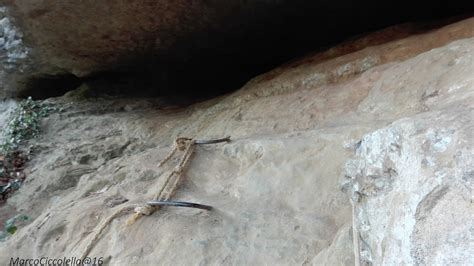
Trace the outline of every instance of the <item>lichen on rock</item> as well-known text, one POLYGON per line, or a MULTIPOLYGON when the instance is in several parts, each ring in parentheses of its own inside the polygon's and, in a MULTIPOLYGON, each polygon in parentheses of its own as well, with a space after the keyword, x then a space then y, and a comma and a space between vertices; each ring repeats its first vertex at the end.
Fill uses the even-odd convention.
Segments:
POLYGON ((6 7, 0 7, 0 49, 1 51, 0 56, 1 60, 0 63, 3 68, 6 68, 2 71, 10 70, 25 58, 28 56, 29 48, 26 47, 23 42, 23 35, 21 31, 13 24, 6 7))
POLYGON ((474 187, 463 180, 464 173, 470 172, 472 168, 464 163, 474 163, 474 157, 466 157, 462 166, 454 161, 455 156, 465 148, 464 144, 473 145, 473 139, 469 135, 470 125, 463 122, 472 119, 472 110, 456 110, 446 111, 442 114, 436 113, 435 123, 431 123, 429 114, 422 114, 395 122, 388 127, 376 131, 365 136, 356 151, 356 156, 346 164, 346 187, 351 195, 357 194, 355 218, 361 241, 365 244, 360 251, 365 262, 375 265, 409 264, 434 265, 463 264, 473 260, 469 250, 472 240, 468 233, 474 228, 472 217, 474 211, 470 197, 474 187), (435 159, 435 164, 427 165, 423 163, 427 157, 435 159))

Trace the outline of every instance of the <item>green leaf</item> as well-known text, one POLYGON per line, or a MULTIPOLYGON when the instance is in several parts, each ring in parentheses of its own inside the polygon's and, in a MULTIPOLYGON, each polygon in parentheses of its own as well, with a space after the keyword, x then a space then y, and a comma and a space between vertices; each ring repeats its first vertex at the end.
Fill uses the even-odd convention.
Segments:
POLYGON ((7 227, 6 230, 8 233, 13 234, 17 231, 17 227, 13 225, 14 226, 7 227))

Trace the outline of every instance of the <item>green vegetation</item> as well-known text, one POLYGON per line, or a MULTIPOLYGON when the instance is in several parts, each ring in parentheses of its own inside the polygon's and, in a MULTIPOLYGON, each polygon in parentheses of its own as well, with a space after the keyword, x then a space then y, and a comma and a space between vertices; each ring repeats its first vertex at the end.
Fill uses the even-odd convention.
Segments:
MULTIPOLYGON (((28 99, 22 101, 12 113, 9 121, 4 131, 4 139, 0 146, 0 202, 5 201, 9 195, 19 188, 26 177, 22 169, 26 160, 19 148, 23 145, 30 139, 37 137, 40 132, 40 124, 42 119, 50 114, 50 112, 56 110, 52 105, 33 100, 30 96, 28 99)), ((17 215, 6 221, 3 230, 0 230, 0 241, 4 241, 16 232, 18 225, 30 219, 25 215, 17 215)))
POLYGON ((20 214, 18 215, 17 215, 12 218, 8 219, 5 223, 4 230, 0 231, 0 241, 4 241, 6 240, 17 231, 17 226, 15 225, 19 222, 29 221, 29 217, 25 215, 20 214))
POLYGON ((10 120, 4 133, 5 137, 3 142, 0 146, 0 153, 5 156, 18 149, 20 145, 29 139, 37 137, 40 132, 40 125, 41 119, 48 116, 51 111, 56 109, 50 105, 38 101, 34 101, 30 96, 28 99, 22 101, 12 114, 10 120))

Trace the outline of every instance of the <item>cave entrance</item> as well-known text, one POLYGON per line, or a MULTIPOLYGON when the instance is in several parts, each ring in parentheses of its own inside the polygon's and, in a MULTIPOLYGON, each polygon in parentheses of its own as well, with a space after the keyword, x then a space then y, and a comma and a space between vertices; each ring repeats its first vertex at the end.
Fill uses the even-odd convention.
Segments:
POLYGON ((197 32, 180 40, 174 47, 161 54, 145 55, 130 61, 119 69, 114 69, 85 78, 78 78, 71 75, 38 78, 31 81, 27 89, 22 93, 21 97, 31 96, 37 100, 62 95, 69 90, 77 88, 81 83, 88 83, 98 96, 105 94, 120 97, 165 97, 184 98, 187 102, 198 101, 225 94, 240 88, 252 78, 287 62, 301 57, 307 54, 322 50, 348 39, 390 26, 408 22, 417 23, 413 33, 421 32, 471 16, 470 10, 461 5, 444 5, 435 1, 428 6, 416 7, 400 3, 388 8, 382 8, 375 2, 342 3, 337 8, 335 4, 309 3, 309 1, 295 1, 282 4, 277 8, 253 17, 251 21, 245 21, 244 26, 227 32, 215 31, 197 32))

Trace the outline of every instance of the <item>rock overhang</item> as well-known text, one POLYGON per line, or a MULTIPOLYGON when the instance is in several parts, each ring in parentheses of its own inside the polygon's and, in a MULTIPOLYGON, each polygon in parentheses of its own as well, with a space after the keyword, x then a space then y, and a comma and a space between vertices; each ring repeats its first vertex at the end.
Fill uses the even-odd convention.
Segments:
POLYGON ((399 23, 423 20, 431 20, 469 13, 473 9, 461 4, 442 5, 440 1, 431 2, 429 6, 417 6, 399 2, 390 6, 372 1, 295 1, 283 0, 261 1, 169 1, 100 1, 44 1, 10 0, 1 2, 8 10, 9 17, 18 30, 23 46, 28 52, 28 58, 18 60, 17 71, 10 71, 6 76, 2 91, 11 94, 24 96, 35 90, 44 90, 57 86, 40 80, 53 81, 59 80, 59 86, 68 81, 77 82, 74 78, 126 80, 119 82, 130 83, 146 92, 163 93, 189 93, 198 95, 216 91, 227 91, 241 87, 246 81, 287 61, 346 39, 352 36, 399 23))

